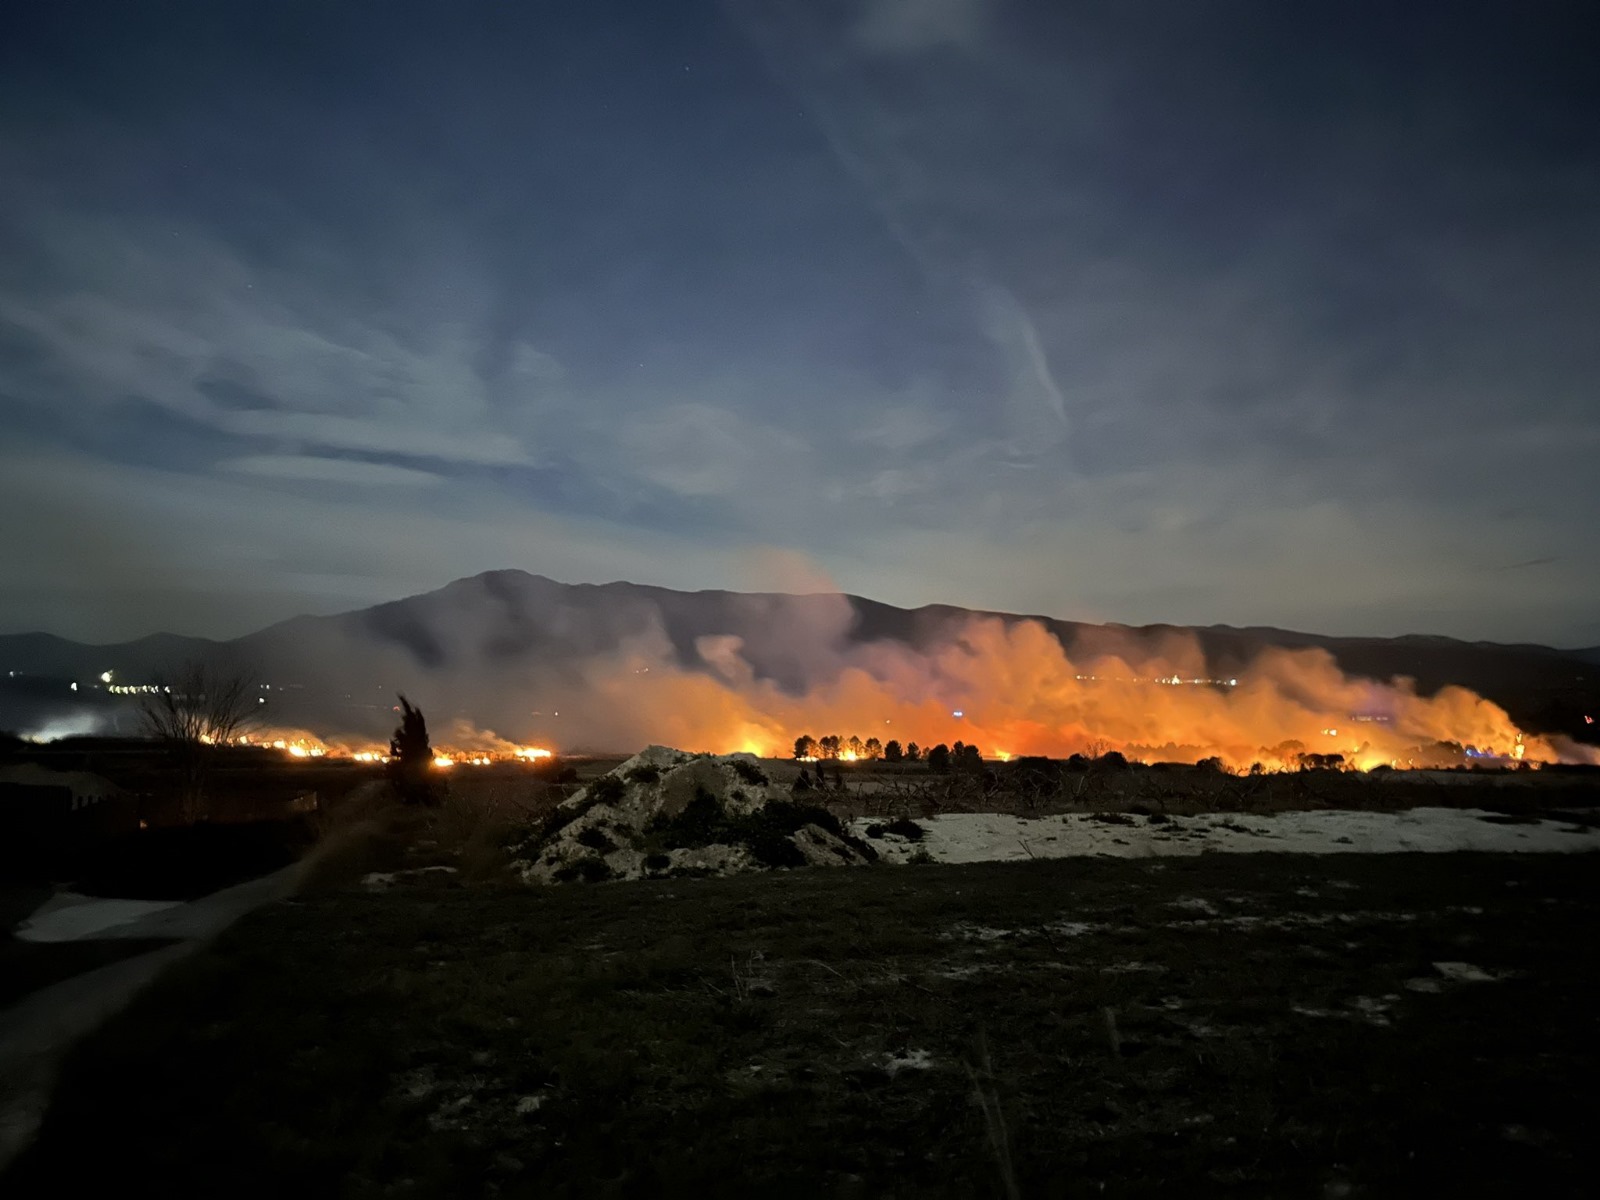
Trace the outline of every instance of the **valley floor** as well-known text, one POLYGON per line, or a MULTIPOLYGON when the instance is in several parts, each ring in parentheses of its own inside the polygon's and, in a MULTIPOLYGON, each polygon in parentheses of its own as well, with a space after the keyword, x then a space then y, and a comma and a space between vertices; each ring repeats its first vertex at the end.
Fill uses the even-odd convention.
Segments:
POLYGON ((78 1194, 118 1178, 168 1196, 330 1195, 375 1196, 704 1194, 907 1195, 1221 1195, 1591 1194, 1600 960, 1590 951, 1600 897, 1593 855, 1259 853, 831 870, 526 890, 460 886, 440 871, 385 891, 341 890, 265 907, 171 971, 73 1053, 38 1140, 0 1184, 7 1197, 78 1194))

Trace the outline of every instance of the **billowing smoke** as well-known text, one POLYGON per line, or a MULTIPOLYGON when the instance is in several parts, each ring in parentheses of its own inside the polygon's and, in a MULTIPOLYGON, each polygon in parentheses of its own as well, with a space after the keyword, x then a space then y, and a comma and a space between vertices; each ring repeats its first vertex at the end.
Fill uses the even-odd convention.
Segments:
POLYGON ((1039 622, 972 617, 951 625, 937 642, 918 648, 887 640, 848 648, 837 642, 807 649, 805 659, 822 667, 799 694, 758 673, 736 635, 709 636, 699 639, 700 670, 674 664, 664 638, 642 637, 585 665, 584 682, 569 707, 571 728, 607 744, 628 747, 654 741, 720 752, 788 753, 796 736, 835 733, 931 745, 965 740, 989 754, 1058 756, 1116 749, 1132 758, 1191 762, 1215 756, 1234 768, 1293 765, 1299 753, 1337 753, 1359 766, 1414 761, 1438 742, 1453 742, 1488 755, 1555 761, 1562 750, 1541 738, 1523 737, 1503 709, 1462 688, 1447 688, 1430 698, 1419 697, 1405 681, 1378 683, 1344 676, 1327 651, 1268 649, 1237 676, 1213 680, 1195 639, 1171 634, 1150 645, 1132 636, 1099 636, 1097 645, 1070 652, 1039 622))
MULTIPOLYGON (((1338 754, 1355 766, 1436 761, 1439 742, 1529 761, 1594 760, 1591 749, 1521 733, 1502 707, 1453 686, 1424 698, 1405 680, 1379 682, 1345 675, 1326 650, 1269 648, 1225 668, 1209 661, 1195 636, 1177 631, 1152 636, 1114 627, 1081 627, 1060 637, 1040 621, 975 615, 958 609, 898 610, 833 594, 682 593, 620 585, 569 587, 519 573, 498 573, 323 626, 296 628, 302 691, 270 691, 276 719, 318 730, 330 745, 380 747, 394 723, 395 692, 404 691, 427 711, 436 747, 500 753, 531 744, 571 752, 631 752, 654 741, 696 750, 787 755, 800 735, 977 745, 985 755, 1063 755, 1113 750, 1144 761, 1220 759, 1233 768, 1293 766, 1301 754, 1338 754), (338 692, 343 702, 321 707, 312 701, 338 692)), ((269 663, 284 648, 264 643, 253 648, 269 663)))

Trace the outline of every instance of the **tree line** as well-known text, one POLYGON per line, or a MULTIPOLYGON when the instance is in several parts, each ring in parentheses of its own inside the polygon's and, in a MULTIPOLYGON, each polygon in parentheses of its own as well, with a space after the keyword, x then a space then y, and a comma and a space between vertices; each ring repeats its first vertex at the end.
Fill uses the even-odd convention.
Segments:
POLYGON ((847 738, 831 734, 820 738, 805 735, 795 738, 793 758, 800 761, 879 760, 892 763, 925 761, 929 770, 936 773, 982 769, 981 752, 976 745, 957 741, 953 746, 941 743, 925 750, 913 741, 903 745, 897 739, 882 743, 876 738, 863 739, 853 735, 847 738))

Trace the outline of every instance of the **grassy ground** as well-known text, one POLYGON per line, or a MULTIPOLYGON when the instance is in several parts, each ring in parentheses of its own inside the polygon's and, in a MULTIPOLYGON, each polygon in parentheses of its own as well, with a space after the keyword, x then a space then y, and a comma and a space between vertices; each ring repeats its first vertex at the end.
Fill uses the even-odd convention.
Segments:
POLYGON ((884 1195, 1239 1193, 1265 1195, 1590 1194, 1600 966, 1589 949, 1600 898, 1590 857, 1440 855, 1326 859, 1265 856, 809 871, 725 879, 516 890, 453 887, 438 873, 401 892, 329 891, 259 912, 173 972, 74 1054, 39 1142, 0 1185, 7 1197, 76 1194, 113 1172, 165 1195, 613 1195, 658 1193, 884 1195))

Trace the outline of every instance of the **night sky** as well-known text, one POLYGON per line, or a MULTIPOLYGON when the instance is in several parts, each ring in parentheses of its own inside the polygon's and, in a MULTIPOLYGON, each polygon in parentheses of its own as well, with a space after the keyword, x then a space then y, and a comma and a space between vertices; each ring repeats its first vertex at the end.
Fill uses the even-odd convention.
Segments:
POLYGON ((1275 625, 1334 633, 1430 633, 1572 645, 1600 643, 1600 53, 1589 3, 1038 3, 937 0, 413 3, 11 0, 0 16, 0 627, 111 641, 158 630, 230 637, 299 612, 331 612, 418 592, 482 570, 517 566, 569 582, 627 579, 676 587, 796 587, 818 577, 895 604, 946 602, 1091 620, 1275 625))

